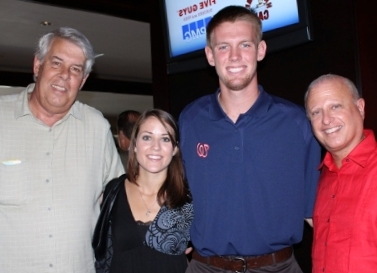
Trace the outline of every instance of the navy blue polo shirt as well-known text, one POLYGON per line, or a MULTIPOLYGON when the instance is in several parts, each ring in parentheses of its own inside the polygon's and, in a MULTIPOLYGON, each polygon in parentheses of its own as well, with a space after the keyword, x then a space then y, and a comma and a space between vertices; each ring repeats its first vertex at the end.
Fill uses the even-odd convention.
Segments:
POLYGON ((259 86, 260 94, 253 106, 244 114, 240 115, 236 123, 232 122, 222 110, 217 99, 218 92, 200 98, 189 105, 182 111, 179 120, 181 139, 180 145, 190 188, 193 196, 194 212, 194 219, 191 229, 191 239, 196 250, 203 256, 220 255, 259 255, 276 251, 301 241, 305 217, 311 217, 319 174, 317 168, 320 162, 320 147, 313 136, 310 124, 302 107, 277 97, 268 94, 259 86))

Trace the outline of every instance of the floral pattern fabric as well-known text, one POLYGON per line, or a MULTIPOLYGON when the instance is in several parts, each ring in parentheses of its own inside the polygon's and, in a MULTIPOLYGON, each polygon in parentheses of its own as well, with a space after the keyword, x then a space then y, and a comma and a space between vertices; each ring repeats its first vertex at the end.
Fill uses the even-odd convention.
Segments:
POLYGON ((179 208, 169 209, 165 206, 162 206, 159 212, 149 227, 145 237, 145 244, 150 247, 160 252, 172 255, 179 255, 185 252, 188 243, 190 239, 190 227, 193 220, 193 205, 190 203, 186 203, 185 205, 179 208))

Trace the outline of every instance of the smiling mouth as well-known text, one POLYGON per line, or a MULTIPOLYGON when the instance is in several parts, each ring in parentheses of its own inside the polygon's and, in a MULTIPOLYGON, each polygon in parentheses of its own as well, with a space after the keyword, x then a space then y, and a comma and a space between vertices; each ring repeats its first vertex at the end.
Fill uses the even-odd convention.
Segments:
POLYGON ((232 73, 237 73, 245 69, 243 68, 245 67, 234 67, 236 68, 232 67, 234 68, 228 68, 228 71, 232 73))
POLYGON ((52 87, 57 90, 60 91, 65 91, 67 90, 63 87, 56 85, 53 84, 52 87))
POLYGON ((329 129, 324 130, 326 134, 331 134, 339 130, 340 130, 341 126, 336 126, 338 127, 334 127, 329 129))
POLYGON ((149 155, 148 158, 154 160, 158 160, 162 158, 161 156, 153 155, 149 155))

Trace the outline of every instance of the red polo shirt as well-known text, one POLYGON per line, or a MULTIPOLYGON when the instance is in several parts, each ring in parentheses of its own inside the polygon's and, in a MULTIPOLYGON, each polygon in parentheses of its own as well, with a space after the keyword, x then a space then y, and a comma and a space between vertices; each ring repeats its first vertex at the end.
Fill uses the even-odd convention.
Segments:
POLYGON ((347 157, 342 160, 342 167, 338 170, 330 153, 327 153, 321 165, 322 170, 313 217, 314 225, 314 238, 312 254, 313 258, 313 273, 325 272, 330 273, 377 273, 377 147, 374 135, 371 130, 364 130, 365 137, 347 157))

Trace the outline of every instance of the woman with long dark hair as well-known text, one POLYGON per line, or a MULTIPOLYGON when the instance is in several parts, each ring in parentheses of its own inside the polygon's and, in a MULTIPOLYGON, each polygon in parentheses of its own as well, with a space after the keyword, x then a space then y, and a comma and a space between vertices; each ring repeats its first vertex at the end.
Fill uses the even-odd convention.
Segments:
POLYGON ((179 134, 177 125, 173 117, 165 111, 155 109, 144 112, 137 121, 132 133, 126 174, 109 182, 104 193, 101 214, 94 233, 93 246, 95 251, 97 272, 144 272, 184 273, 187 266, 187 259, 185 253, 189 239, 189 230, 193 217, 193 210, 191 202, 191 197, 185 177, 181 154, 178 146, 179 134))

